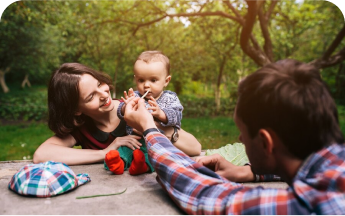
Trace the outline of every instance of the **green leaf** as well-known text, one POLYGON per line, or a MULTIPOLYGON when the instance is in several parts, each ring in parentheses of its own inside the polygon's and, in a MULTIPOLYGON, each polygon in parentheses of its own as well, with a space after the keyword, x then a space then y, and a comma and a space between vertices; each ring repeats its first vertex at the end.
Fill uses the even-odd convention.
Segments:
POLYGON ((76 197, 76 199, 80 199, 91 198, 103 196, 110 196, 123 194, 127 189, 127 188, 123 191, 118 193, 108 194, 102 194, 96 195, 84 196, 76 197))
POLYGON ((205 155, 207 156, 212 155, 217 153, 224 157, 227 160, 232 163, 236 165, 244 165, 244 164, 249 162, 249 160, 246 154, 245 150, 245 146, 241 143, 235 143, 233 144, 228 144, 218 149, 215 149, 207 150, 205 155))

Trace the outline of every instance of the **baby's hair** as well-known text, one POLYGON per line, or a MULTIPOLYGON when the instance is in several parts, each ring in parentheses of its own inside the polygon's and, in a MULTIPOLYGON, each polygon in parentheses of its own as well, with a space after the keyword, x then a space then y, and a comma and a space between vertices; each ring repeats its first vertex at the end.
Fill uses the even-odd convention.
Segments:
POLYGON ((160 51, 143 51, 139 56, 136 61, 141 60, 147 63, 154 62, 162 62, 164 65, 166 69, 167 73, 167 75, 170 75, 170 63, 169 58, 160 51))

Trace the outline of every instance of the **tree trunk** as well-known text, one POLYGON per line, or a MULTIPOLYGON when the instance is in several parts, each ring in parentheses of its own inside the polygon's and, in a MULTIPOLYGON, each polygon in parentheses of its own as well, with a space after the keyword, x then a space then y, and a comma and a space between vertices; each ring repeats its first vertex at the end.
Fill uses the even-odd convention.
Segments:
POLYGON ((219 112, 220 108, 220 100, 221 94, 220 90, 221 80, 223 74, 224 68, 226 61, 226 56, 224 56, 222 62, 220 66, 217 82, 215 93, 215 97, 216 109, 217 113, 219 112))
POLYGON ((342 62, 339 66, 339 68, 336 77, 336 88, 335 97, 339 100, 340 104, 345 104, 345 64, 343 63, 342 62))
POLYGON ((32 87, 31 86, 29 79, 28 80, 29 75, 27 74, 26 74, 23 81, 21 85, 22 89, 23 87, 24 89, 26 84, 28 87, 32 87))
POLYGON ((4 93, 8 93, 9 91, 9 89, 6 84, 5 79, 5 74, 9 71, 9 67, 8 69, 7 67, 5 71, 1 70, 0 71, 0 84, 4 93))
POLYGON ((114 81, 114 88, 112 96, 115 100, 116 96, 117 84, 116 86, 118 72, 120 68, 121 60, 122 53, 118 53, 117 59, 116 59, 115 63, 116 67, 115 65, 114 81))
POLYGON ((117 70, 118 72, 117 67, 118 69, 117 65, 115 70, 114 77, 114 85, 113 83, 114 87, 112 97, 114 99, 116 99, 116 90, 117 86, 116 88, 117 76, 117 70))

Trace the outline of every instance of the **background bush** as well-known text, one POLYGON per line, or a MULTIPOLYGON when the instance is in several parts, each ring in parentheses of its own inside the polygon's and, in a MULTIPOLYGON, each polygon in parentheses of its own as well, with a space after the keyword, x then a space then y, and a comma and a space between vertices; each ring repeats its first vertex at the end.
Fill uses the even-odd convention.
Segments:
POLYGON ((3 94, 5 93, 0 94, 0 120, 21 120, 25 121, 32 120, 38 121, 47 119, 47 91, 45 87, 31 87, 33 88, 19 89, 15 89, 7 94, 3 94))
POLYGON ((189 117, 187 118, 194 117, 216 116, 227 116, 232 115, 233 112, 236 104, 236 101, 230 98, 221 98, 221 102, 219 110, 217 111, 216 107, 215 98, 213 97, 198 97, 194 95, 181 95, 183 96, 179 96, 180 101, 184 108, 183 113, 183 117, 189 117))
MULTIPOLYGON (((7 94, 0 94, 0 119, 7 120, 33 120, 38 121, 43 120, 47 120, 48 113, 47 106, 47 91, 46 87, 35 87, 31 88, 14 90, 7 94)), ((217 111, 214 97, 199 97, 192 95, 183 95, 179 97, 182 104, 184 106, 183 117, 193 117, 220 116, 228 116, 232 115, 235 105, 235 100, 228 98, 222 98, 220 109, 217 111)))

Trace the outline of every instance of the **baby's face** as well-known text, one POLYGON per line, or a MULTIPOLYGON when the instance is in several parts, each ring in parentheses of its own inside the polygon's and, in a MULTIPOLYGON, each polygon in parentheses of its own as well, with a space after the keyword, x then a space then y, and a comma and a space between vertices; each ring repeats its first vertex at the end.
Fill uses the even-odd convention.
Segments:
POLYGON ((171 77, 167 75, 167 73, 164 64, 161 62, 153 62, 147 63, 143 61, 139 60, 135 62, 134 69, 135 78, 137 89, 141 95, 143 95, 148 91, 150 92, 144 97, 148 99, 152 96, 156 99, 158 99, 161 94, 166 86, 167 86, 169 82, 171 77))

